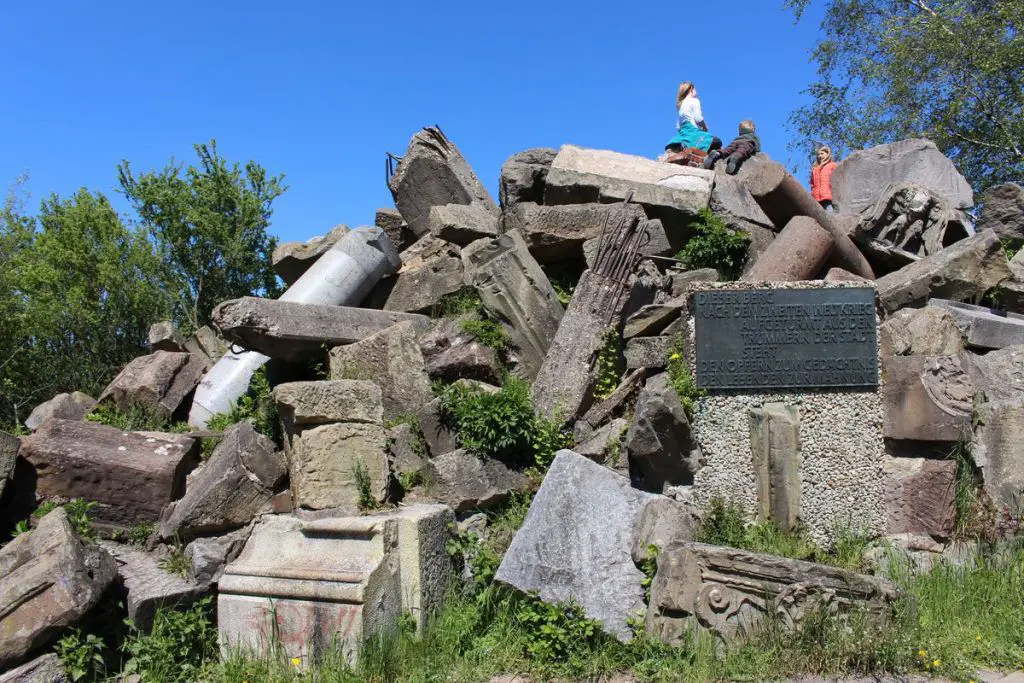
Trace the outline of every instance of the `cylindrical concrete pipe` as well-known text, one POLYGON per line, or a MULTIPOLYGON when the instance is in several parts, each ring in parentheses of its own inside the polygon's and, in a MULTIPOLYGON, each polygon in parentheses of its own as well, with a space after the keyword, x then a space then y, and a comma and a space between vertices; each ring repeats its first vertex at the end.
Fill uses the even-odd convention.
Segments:
MULTIPOLYGON (((377 227, 361 227, 347 233, 329 250, 322 255, 279 299, 287 301, 327 305, 359 305, 383 276, 396 272, 401 265, 400 258, 384 231, 377 227)), ((205 428, 209 419, 215 414, 228 412, 233 404, 247 391, 252 376, 270 357, 251 351, 228 351, 204 376, 197 387, 189 416, 189 424, 198 428, 205 428)))
POLYGON ((743 281, 753 282, 810 280, 818 277, 834 247, 834 242, 829 233, 812 218, 798 215, 791 218, 786 226, 758 258, 751 269, 742 277, 743 281))

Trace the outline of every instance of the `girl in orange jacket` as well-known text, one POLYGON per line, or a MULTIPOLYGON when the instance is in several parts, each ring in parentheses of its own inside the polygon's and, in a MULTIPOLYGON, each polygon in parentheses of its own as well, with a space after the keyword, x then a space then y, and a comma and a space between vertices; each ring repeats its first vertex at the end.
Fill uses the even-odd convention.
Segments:
POLYGON ((829 146, 822 146, 817 150, 815 163, 811 167, 811 192, 814 199, 829 212, 834 212, 836 208, 833 203, 832 198, 831 177, 835 169, 836 165, 832 157, 832 152, 829 146))

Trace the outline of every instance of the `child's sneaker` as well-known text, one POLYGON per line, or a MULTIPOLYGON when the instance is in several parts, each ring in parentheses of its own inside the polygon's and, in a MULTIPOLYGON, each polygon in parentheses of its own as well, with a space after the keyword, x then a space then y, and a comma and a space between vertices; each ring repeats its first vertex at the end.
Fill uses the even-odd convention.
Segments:
POLYGON ((707 154, 707 156, 702 165, 703 168, 709 170, 713 168, 715 163, 720 156, 720 152, 717 150, 713 150, 707 154))
POLYGON ((742 163, 742 159, 734 155, 729 157, 727 162, 726 173, 730 175, 735 175, 738 171, 742 163))

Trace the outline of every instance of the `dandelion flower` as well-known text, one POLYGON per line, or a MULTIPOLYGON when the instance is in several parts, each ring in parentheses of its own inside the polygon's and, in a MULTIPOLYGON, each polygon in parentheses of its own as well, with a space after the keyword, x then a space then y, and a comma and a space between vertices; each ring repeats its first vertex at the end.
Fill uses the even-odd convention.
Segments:
POLYGON ((979 635, 976 635, 976 641, 982 641, 982 637, 979 633, 979 635))
POLYGON ((919 657, 924 658, 928 657, 927 656, 927 651, 923 649, 920 649, 918 653, 919 657))
POLYGON ((932 663, 934 667, 940 667, 941 665, 941 660, 939 659, 935 659, 932 663))
POLYGON ((681 357, 679 353, 674 353, 670 355, 670 360, 677 360, 681 357))
POLYGON ((297 657, 291 658, 291 662, 293 666, 298 667, 301 663, 301 659, 297 657))

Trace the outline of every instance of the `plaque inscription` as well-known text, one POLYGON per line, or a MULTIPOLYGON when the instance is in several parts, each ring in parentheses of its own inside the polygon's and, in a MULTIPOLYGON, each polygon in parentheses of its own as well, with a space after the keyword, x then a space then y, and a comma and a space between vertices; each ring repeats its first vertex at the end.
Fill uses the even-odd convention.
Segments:
POLYGON ((694 292, 697 386, 705 389, 863 387, 878 387, 878 368, 874 289, 868 288, 707 290, 694 292))

